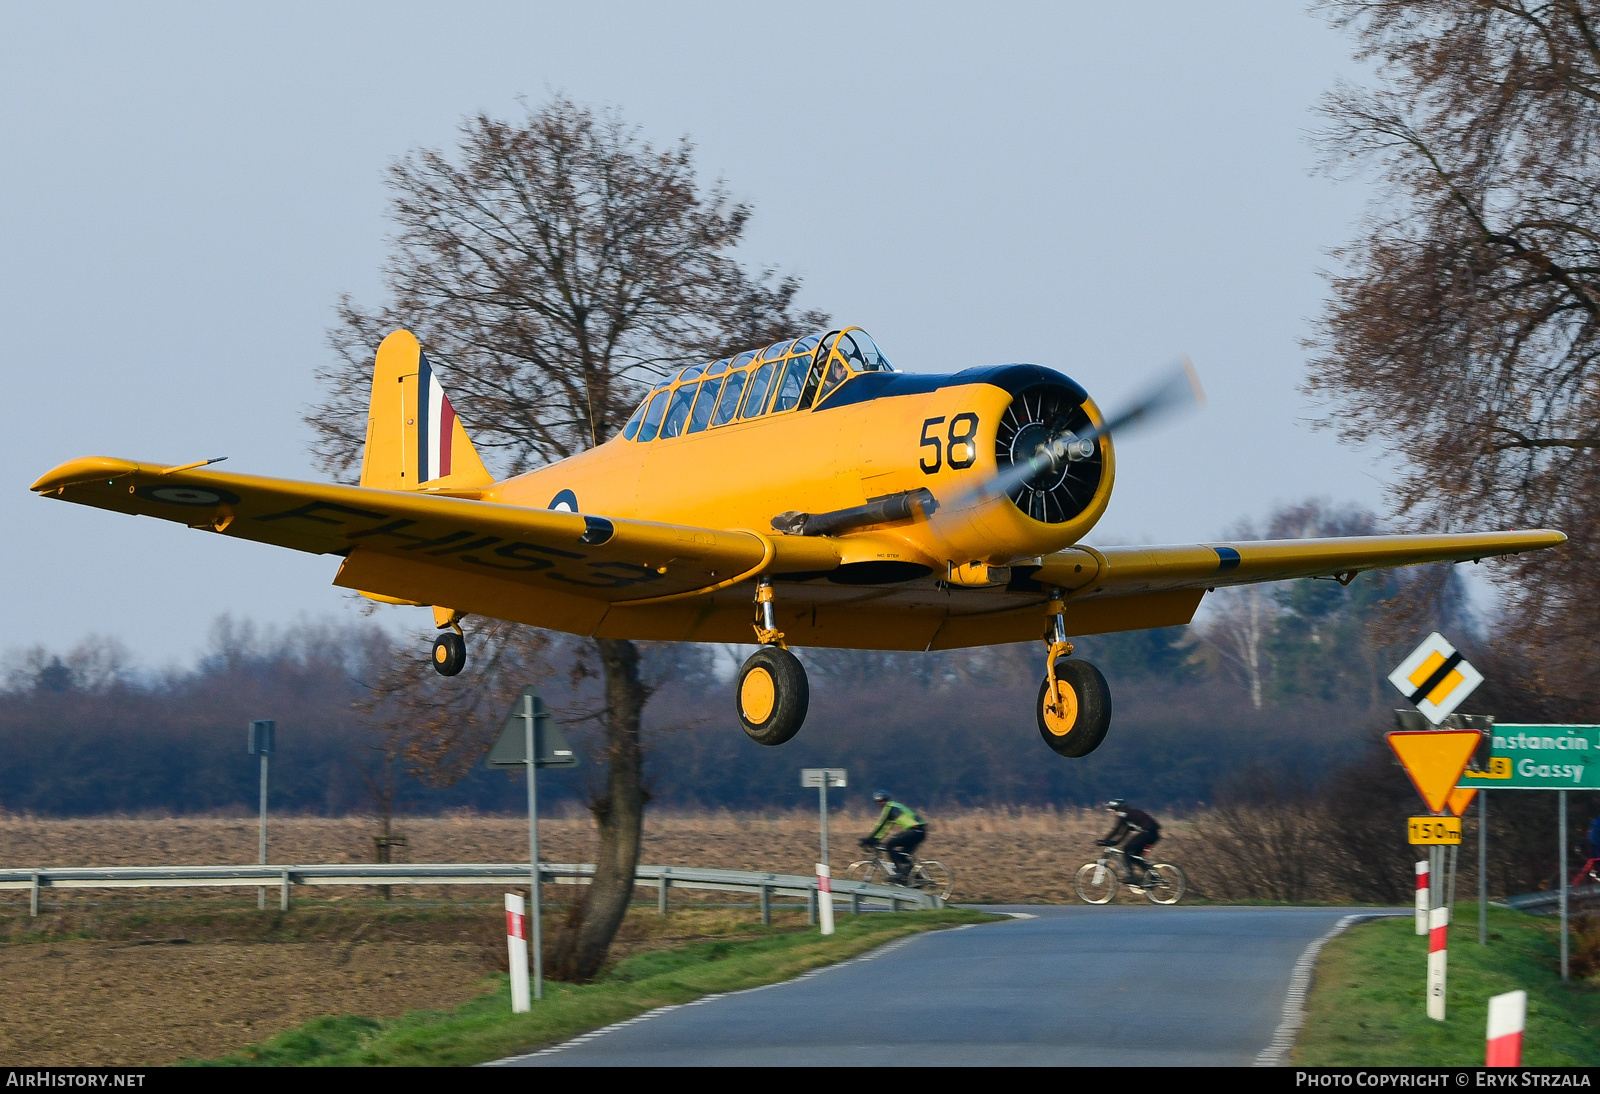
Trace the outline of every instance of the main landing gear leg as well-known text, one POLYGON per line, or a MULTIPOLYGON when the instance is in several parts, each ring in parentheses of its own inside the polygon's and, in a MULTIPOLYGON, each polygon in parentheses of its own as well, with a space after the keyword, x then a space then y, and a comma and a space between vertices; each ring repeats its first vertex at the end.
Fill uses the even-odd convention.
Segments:
POLYGON ((1109 727, 1112 709, 1109 689, 1103 676, 1091 663, 1067 660, 1074 649, 1067 640, 1064 619, 1065 607, 1060 589, 1052 589, 1046 609, 1048 622, 1045 638, 1047 649, 1046 675, 1039 692, 1037 712, 1039 731, 1046 744, 1063 757, 1081 757, 1087 755, 1101 744, 1109 727))
POLYGON ((779 745, 792 738, 804 722, 809 702, 809 686, 802 664, 786 647, 783 633, 777 629, 774 594, 769 578, 758 580, 756 597, 757 617, 753 625, 760 648, 747 659, 740 670, 736 694, 738 711, 742 726, 751 739, 763 745, 779 745))
POLYGON ((464 637, 459 621, 466 614, 454 609, 434 607, 435 624, 444 631, 432 642, 431 661, 436 672, 443 676, 454 676, 460 673, 466 664, 467 654, 464 637))

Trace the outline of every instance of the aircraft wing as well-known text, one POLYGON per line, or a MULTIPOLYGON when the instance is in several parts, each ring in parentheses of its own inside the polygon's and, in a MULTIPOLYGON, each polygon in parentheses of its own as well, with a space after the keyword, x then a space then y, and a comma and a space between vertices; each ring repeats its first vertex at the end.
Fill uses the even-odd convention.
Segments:
POLYGON ((1195 545, 1090 548, 1081 546, 1047 557, 1030 578, 1041 585, 1070 589, 1072 599, 1100 596, 1117 597, 1191 589, 1208 589, 1308 577, 1337 577, 1345 580, 1362 571, 1445 561, 1460 562, 1547 548, 1565 542, 1565 534, 1547 529, 1505 532, 1402 535, 1223 543, 1195 545), (1085 555, 1092 556, 1099 570, 1085 580, 1085 555))
POLYGON ((588 634, 612 604, 693 597, 764 570, 827 571, 839 565, 838 553, 829 541, 680 526, 521 507, 440 495, 278 479, 95 457, 70 461, 42 477, 31 488, 44 495, 124 513, 155 517, 220 534, 308 552, 346 556, 335 583, 399 603, 435 604, 505 617, 505 608, 538 605, 537 616, 588 634))

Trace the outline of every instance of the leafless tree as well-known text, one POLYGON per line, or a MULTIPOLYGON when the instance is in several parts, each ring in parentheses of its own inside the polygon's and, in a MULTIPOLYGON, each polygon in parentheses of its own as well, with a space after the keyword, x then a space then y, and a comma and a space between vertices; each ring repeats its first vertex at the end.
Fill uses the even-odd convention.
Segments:
POLYGON ((1252 704, 1257 710, 1263 707, 1263 681, 1266 670, 1264 646, 1277 613, 1275 602, 1259 586, 1251 585, 1240 588, 1225 590, 1218 595, 1219 602, 1209 615, 1205 627, 1206 637, 1229 665, 1239 672, 1249 691, 1252 704))
POLYGON ((1219 867, 1226 877, 1217 888, 1255 898, 1292 902, 1325 895, 1322 856, 1323 807, 1310 786, 1298 775, 1254 766, 1243 771, 1217 794, 1213 807, 1198 821, 1198 832, 1222 852, 1226 865, 1219 867))
POLYGON ((1572 537, 1563 549, 1519 558, 1504 571, 1512 610, 1511 637, 1543 650, 1543 664, 1568 692, 1599 699, 1596 574, 1600 572, 1600 430, 1600 146, 1600 5, 1591 0, 1330 0, 1322 6, 1334 23, 1355 33, 1362 57, 1377 64, 1378 83, 1371 89, 1341 86, 1325 102, 1329 126, 1321 137, 1331 166, 1372 172, 1384 185, 1357 241, 1341 252, 1307 388, 1330 402, 1326 422, 1352 441, 1381 436, 1410 463, 1394 494, 1401 510, 1445 529, 1477 524, 1559 527, 1572 537))
MULTIPOLYGON (((825 323, 824 315, 795 311, 798 279, 746 271, 732 256, 752 212, 718 185, 700 187, 688 141, 657 151, 615 113, 598 114, 559 96, 516 123, 480 115, 465 120, 454 152, 418 150, 396 162, 388 171, 397 231, 384 273, 390 302, 375 312, 342 298, 329 339, 336 361, 318 374, 327 394, 307 415, 324 468, 349 479, 359 463, 372 358, 380 338, 397 326, 413 330, 440 367, 457 408, 486 458, 502 472, 517 473, 602 443, 618 429, 651 382, 675 365, 757 345, 825 323)), ((599 973, 633 891, 644 803, 639 721, 650 691, 639 675, 639 650, 628 640, 596 640, 592 646, 602 679, 603 779, 590 803, 601 833, 596 875, 554 943, 550 972, 561 979, 586 980, 599 973)), ((413 763, 445 776, 463 771, 489 746, 497 710, 547 652, 544 638, 520 626, 480 623, 473 635, 475 668, 443 687, 416 665, 384 691, 384 699, 418 720, 406 750, 413 763)))

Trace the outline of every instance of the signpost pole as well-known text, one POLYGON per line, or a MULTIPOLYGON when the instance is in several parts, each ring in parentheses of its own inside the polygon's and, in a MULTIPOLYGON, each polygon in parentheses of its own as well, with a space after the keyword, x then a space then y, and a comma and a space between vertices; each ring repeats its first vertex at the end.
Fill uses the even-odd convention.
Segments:
POLYGON ((1567 792, 1561 789, 1558 793, 1558 863, 1560 890, 1560 946, 1561 978, 1564 983, 1569 980, 1569 944, 1568 940, 1569 918, 1567 843, 1567 792))
POLYGON ((829 857, 828 836, 827 780, 825 777, 819 785, 820 818, 820 862, 831 865, 829 857))
MULTIPOLYGON (((267 862, 267 811, 269 768, 269 753, 262 751, 260 757, 259 800, 259 818, 258 864, 265 866, 267 862)), ((258 909, 264 909, 266 888, 262 887, 258 889, 258 909)))
POLYGON ((1485 946, 1487 942, 1486 855, 1487 825, 1487 790, 1479 790, 1480 807, 1478 849, 1479 940, 1480 946, 1485 946))
POLYGON ((1427 866, 1430 887, 1427 893, 1427 906, 1431 912, 1436 908, 1445 907, 1445 849, 1442 844, 1436 844, 1427 850, 1427 858, 1432 859, 1427 866))
POLYGON ((847 786, 846 769, 820 768, 805 768, 800 771, 802 788, 815 786, 819 789, 820 839, 820 853, 816 868, 816 883, 807 923, 820 922, 822 935, 834 934, 834 912, 829 858, 827 789, 831 785, 841 787, 847 786))
MULTIPOLYGON (((248 753, 259 756, 259 818, 258 863, 264 867, 267 863, 267 818, 269 767, 269 756, 275 749, 275 720, 254 720, 249 724, 248 753)), ((266 903, 266 886, 258 887, 258 909, 264 910, 266 903)))
POLYGON ((532 953, 534 998, 542 1000, 542 916, 538 837, 537 779, 537 754, 535 750, 535 723, 534 696, 525 693, 522 697, 522 715, 525 726, 525 753, 528 784, 528 799, 530 846, 530 881, 532 929, 530 943, 532 953))
POLYGON ((1446 903, 1450 910, 1453 920, 1454 908, 1456 901, 1456 887, 1459 864, 1459 843, 1449 846, 1450 865, 1449 872, 1449 884, 1446 899, 1446 903))

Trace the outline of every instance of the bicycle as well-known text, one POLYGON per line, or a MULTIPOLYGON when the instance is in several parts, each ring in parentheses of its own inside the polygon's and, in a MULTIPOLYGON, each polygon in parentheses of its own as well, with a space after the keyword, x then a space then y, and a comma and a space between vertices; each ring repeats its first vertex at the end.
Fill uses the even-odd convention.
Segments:
POLYGON ((1568 888, 1574 888, 1588 884, 1600 884, 1600 858, 1590 858, 1577 872, 1569 883, 1568 888))
POLYGON ((937 861, 917 859, 913 854, 910 875, 904 881, 898 878, 898 868, 882 845, 878 844, 869 848, 875 853, 873 858, 852 862, 847 869, 847 876, 851 881, 896 884, 932 893, 943 899, 948 899, 953 889, 953 878, 949 869, 937 861))
POLYGON ((1177 904, 1186 890, 1186 877, 1179 866, 1169 863, 1151 863, 1138 883, 1128 880, 1130 874, 1126 854, 1118 847, 1105 847, 1099 858, 1080 867, 1074 878, 1074 888, 1079 898, 1088 904, 1106 904, 1114 897, 1119 883, 1126 884, 1136 893, 1142 893, 1153 903, 1161 905, 1177 904), (1122 859, 1121 872, 1113 863, 1113 856, 1122 859))

